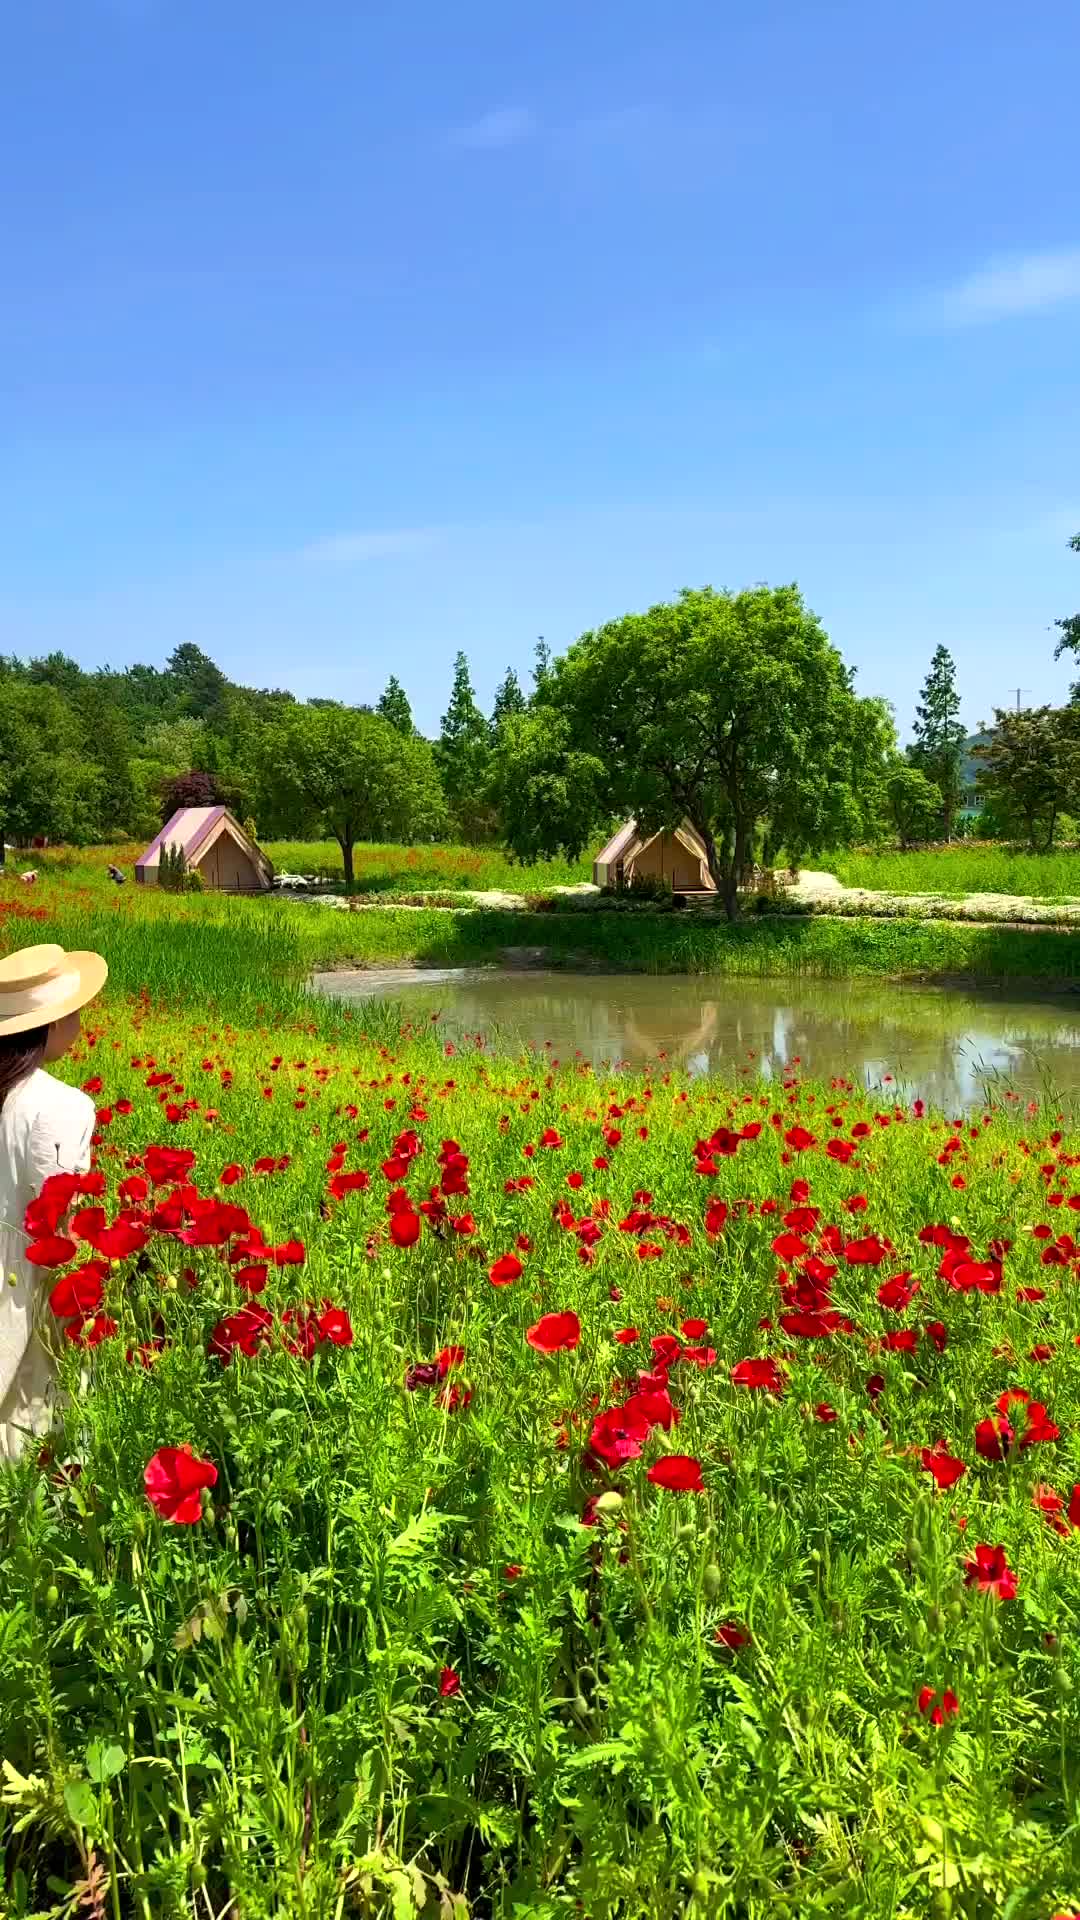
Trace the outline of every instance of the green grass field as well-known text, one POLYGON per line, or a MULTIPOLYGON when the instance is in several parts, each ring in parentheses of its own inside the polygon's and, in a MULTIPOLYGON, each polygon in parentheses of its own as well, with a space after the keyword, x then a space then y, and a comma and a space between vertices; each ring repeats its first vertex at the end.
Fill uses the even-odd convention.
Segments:
MULTIPOLYGON (((68 1401, 49 1445, 0 1478, 0 1913, 128 1920, 404 1920, 405 1916, 618 1920, 855 1915, 1048 1920, 1080 1895, 1080 1380, 1076 1136, 1055 1114, 1008 1100, 963 1124, 828 1086, 683 1083, 668 1067, 601 1087, 586 1069, 449 1051, 377 1006, 355 1016, 301 999, 297 984, 320 939, 390 944, 419 914, 337 916, 267 903, 108 894, 69 878, 41 881, 32 919, 0 914, 0 939, 100 943, 114 966, 109 990, 64 1070, 98 1105, 97 1174, 69 1224, 82 1278, 62 1243, 40 1271, 68 1401)), ((726 941, 728 958, 796 934, 781 923, 726 941)), ((435 915, 419 940, 465 939, 466 916, 435 915)), ((837 922, 844 940, 894 932, 837 922)))
MULTIPOLYGON (((503 849, 437 845, 408 847, 365 843, 354 848, 355 890, 366 893, 435 891, 452 893, 468 889, 532 893, 591 880, 592 858, 571 863, 560 859, 528 865, 515 864, 503 849)), ((339 882, 343 877, 342 857, 336 843, 279 842, 266 844, 266 853, 279 871, 316 874, 339 882)))
POLYGON ((960 842, 953 846, 903 853, 895 850, 834 853, 812 863, 831 870, 846 885, 899 893, 929 893, 950 897, 989 892, 1049 900, 1080 898, 1080 849, 1038 855, 996 844, 971 844, 960 842))

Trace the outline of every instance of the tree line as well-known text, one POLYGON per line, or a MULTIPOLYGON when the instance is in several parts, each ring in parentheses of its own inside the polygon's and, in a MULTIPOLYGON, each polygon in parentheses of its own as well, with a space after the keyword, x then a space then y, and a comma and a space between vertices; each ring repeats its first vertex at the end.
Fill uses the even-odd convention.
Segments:
MULTIPOLYGON (((703 587, 585 633, 556 660, 540 641, 527 691, 510 667, 487 715, 477 701, 465 653, 458 653, 438 739, 428 741, 416 729, 406 691, 393 674, 375 708, 236 686, 194 643, 177 647, 165 666, 86 672, 62 653, 24 663, 0 655, 0 846, 41 836, 77 843, 149 837, 178 805, 224 801, 268 838, 334 837, 351 885, 354 844, 365 839, 499 841, 523 860, 580 855, 629 814, 646 830, 690 822, 702 841, 713 880, 730 916, 753 863, 798 862, 824 851, 894 833, 903 845, 953 834, 975 763, 979 797, 991 829, 1050 845, 1062 813, 1080 813, 1080 698, 1061 709, 1000 711, 971 756, 961 722, 954 664, 946 648, 936 649, 922 690, 911 747, 901 753, 888 703, 857 692, 853 674, 794 585, 732 592, 703 587)), ((1080 650, 1079 617, 1063 622, 1060 649, 1080 650)))

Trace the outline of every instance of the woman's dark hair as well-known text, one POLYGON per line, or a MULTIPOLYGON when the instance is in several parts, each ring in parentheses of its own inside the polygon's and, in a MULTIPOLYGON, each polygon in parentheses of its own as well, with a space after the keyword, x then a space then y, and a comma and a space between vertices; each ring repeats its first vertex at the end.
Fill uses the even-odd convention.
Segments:
POLYGON ((50 1029, 47 1025, 6 1035, 0 1035, 0 1111, 8 1095, 18 1083, 41 1066, 50 1029))

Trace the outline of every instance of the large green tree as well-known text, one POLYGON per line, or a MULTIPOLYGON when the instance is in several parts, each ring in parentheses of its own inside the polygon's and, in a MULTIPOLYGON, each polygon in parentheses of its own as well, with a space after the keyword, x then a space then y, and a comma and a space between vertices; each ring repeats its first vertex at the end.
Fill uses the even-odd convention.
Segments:
POLYGON ((947 648, 940 644, 935 650, 919 699, 909 757, 912 764, 937 786, 941 795, 941 824, 947 839, 951 835, 961 792, 965 731, 959 719, 960 701, 956 687, 955 664, 947 648))
POLYGON ((407 736, 413 734, 414 726, 410 703, 402 686, 395 675, 391 675, 377 705, 376 711, 402 734, 407 736))
POLYGON ((575 747, 571 720, 551 706, 539 706, 507 715, 498 729, 493 755, 491 791, 504 838, 518 859, 532 862, 561 851, 576 859, 599 829, 609 824, 609 782, 604 762, 595 754, 575 747))
POLYGON ((942 816, 942 798, 940 788, 918 768, 899 758, 886 771, 884 781, 884 801, 890 823, 902 848, 909 848, 913 843, 931 838, 937 829, 942 816))
MULTIPOLYGON (((795 860, 853 835, 877 799, 891 729, 882 703, 857 698, 849 671, 795 586, 730 593, 703 587, 586 634, 552 665, 536 696, 537 711, 549 708, 565 722, 562 752, 584 755, 604 771, 595 793, 595 814, 632 813, 643 827, 657 829, 688 820, 703 839, 710 871, 730 918, 737 917, 739 879, 751 863, 760 834, 795 860)), ((579 832, 554 813, 532 821, 532 837, 545 851, 570 850, 579 832)))
POLYGON ((354 882, 353 847, 358 840, 372 839, 410 840, 432 836, 442 826, 445 804, 431 745, 416 735, 406 737, 381 716, 355 709, 294 707, 266 728, 260 746, 259 821, 298 834, 313 829, 331 834, 341 847, 346 885, 354 882))
POLYGON ((26 845, 39 836, 76 844, 89 844, 102 836, 100 768, 85 754, 82 728, 71 706, 52 684, 6 675, 0 682, 0 864, 8 841, 26 845))
POLYGON ((442 721, 436 756, 454 831, 469 842, 490 836, 492 817, 488 788, 491 745, 489 726, 476 701, 465 653, 456 653, 450 700, 442 721))
POLYGON ((974 750, 982 766, 978 785, 1007 831, 1022 831, 1033 851, 1047 851, 1052 847, 1060 813, 1075 811, 1080 801, 1080 711, 1074 706, 1059 709, 1047 706, 1025 710, 997 709, 991 739, 974 750))

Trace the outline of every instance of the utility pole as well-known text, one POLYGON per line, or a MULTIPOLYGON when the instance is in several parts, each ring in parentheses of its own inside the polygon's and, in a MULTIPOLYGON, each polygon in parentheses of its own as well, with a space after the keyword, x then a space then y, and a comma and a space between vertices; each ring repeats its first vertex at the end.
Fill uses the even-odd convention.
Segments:
POLYGON ((1031 691, 1030 689, 1024 689, 1018 686, 1017 688, 1006 690, 1011 694, 1015 694, 1016 700, 1016 711, 1019 713, 1021 709, 1021 699, 1022 695, 1031 691))

